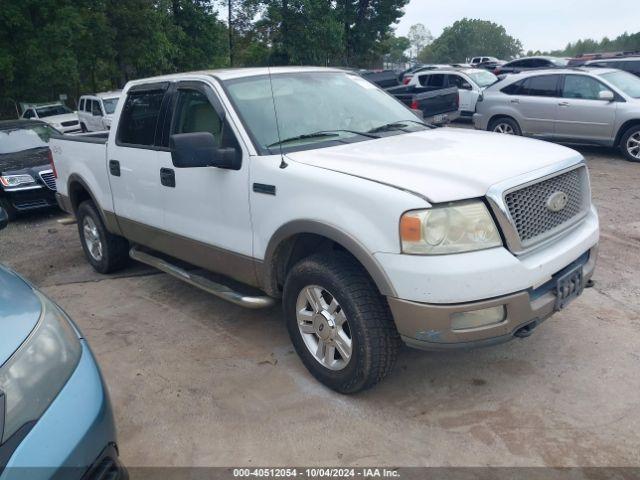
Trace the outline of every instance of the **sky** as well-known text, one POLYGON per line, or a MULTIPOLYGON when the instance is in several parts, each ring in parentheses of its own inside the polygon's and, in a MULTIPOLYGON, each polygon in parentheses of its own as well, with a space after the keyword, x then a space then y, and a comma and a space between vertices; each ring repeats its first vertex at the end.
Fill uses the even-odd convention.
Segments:
POLYGON ((454 0, 446 3, 441 0, 412 0, 405 8, 405 15, 397 26, 397 35, 406 35, 411 25, 422 22, 431 32, 435 39, 439 36, 444 28, 465 17, 489 20, 504 26, 510 35, 521 40, 525 52, 529 50, 538 50, 545 51, 563 49, 567 43, 580 39, 591 38, 599 40, 604 37, 614 38, 625 32, 634 33, 640 30, 640 5, 638 0, 511 0, 454 0))

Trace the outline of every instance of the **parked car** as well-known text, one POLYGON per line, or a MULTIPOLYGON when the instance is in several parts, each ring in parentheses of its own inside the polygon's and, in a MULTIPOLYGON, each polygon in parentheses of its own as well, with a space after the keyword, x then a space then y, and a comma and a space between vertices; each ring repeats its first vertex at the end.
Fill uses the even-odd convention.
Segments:
POLYGON ((639 57, 640 55, 640 51, 620 51, 618 52, 587 53, 585 53, 569 59, 568 66, 574 67, 579 66, 584 66, 587 62, 597 60, 605 60, 618 58, 639 57))
POLYGON ((625 58, 616 58, 587 61, 585 66, 592 67, 612 68, 626 71, 640 77, 640 56, 630 56, 625 58))
POLYGON ((595 269, 599 221, 592 205, 586 164, 579 152, 550 143, 461 129, 435 128, 419 123, 409 109, 358 75, 338 70, 308 67, 282 67, 267 69, 234 69, 165 76, 128 82, 115 114, 113 128, 107 134, 52 139, 60 205, 77 219, 80 242, 90 264, 102 274, 123 268, 131 257, 232 302, 250 308, 270 307, 282 297, 286 324, 294 346, 305 366, 320 382, 340 392, 351 393, 373 386, 391 371, 401 341, 421 349, 449 349, 488 345, 528 336, 542 322, 578 296, 595 269), (175 258, 261 289, 259 294, 212 280, 180 266, 175 258))
POLYGON ((413 86, 400 86, 388 89, 387 92, 413 110, 420 113, 420 117, 425 121, 434 125, 443 125, 455 120, 459 117, 459 92, 456 86, 446 88, 438 87, 433 88, 428 86, 424 87, 420 85, 413 86))
MULTIPOLYGON (((27 478, 31 480, 58 478, 71 479, 128 479, 127 471, 119 461, 113 415, 108 394, 98 366, 86 340, 62 309, 17 274, 0 265, 0 321, 2 328, 0 339, 0 442, 0 479, 27 478)), ((0 207, 0 229, 6 227, 8 220, 5 212, 0 207)))
POLYGON ((485 56, 480 56, 478 57, 473 57, 469 63, 470 63, 471 67, 477 67, 481 64, 490 63, 488 62, 492 62, 496 63, 501 61, 495 57, 485 56))
POLYGON ((55 181, 50 158, 49 141, 52 135, 60 133, 48 124, 40 121, 26 120, 12 120, 10 121, 0 121, 0 207, 4 208, 12 220, 20 212, 49 207, 56 206, 55 191, 55 181))
POLYGON ((113 91, 111 92, 104 92, 93 95, 84 95, 80 97, 78 115, 80 122, 80 126, 83 132, 92 131, 102 131, 109 130, 112 120, 121 92, 119 91, 113 91))
POLYGON ((501 67, 507 63, 507 62, 500 60, 496 61, 493 61, 480 63, 475 66, 475 68, 489 71, 493 73, 494 72, 501 67))
POLYGON ((511 76, 484 91, 482 101, 477 104, 477 112, 474 116, 474 122, 477 129, 517 135, 531 136, 560 142, 590 144, 619 147, 628 160, 640 162, 640 78, 619 70, 599 68, 571 69, 529 72, 511 76))
POLYGON ((430 64, 428 65, 422 65, 413 69, 409 72, 408 72, 403 75, 402 84, 407 86, 411 81, 414 75, 421 72, 451 67, 451 65, 443 64, 430 64))
POLYGON ((432 90, 444 89, 454 87, 458 89, 459 97, 459 107, 461 116, 470 118, 474 115, 477 100, 485 88, 497 82, 498 78, 489 71, 477 69, 456 69, 450 68, 446 69, 420 72, 414 75, 408 87, 425 88, 432 90))
POLYGON ((81 130, 77 113, 73 111, 61 103, 52 103, 50 104, 34 105, 28 106, 22 114, 21 118, 35 120, 39 119, 49 124, 61 132, 66 133, 80 132, 81 130))
POLYGON ((534 70, 556 68, 562 68, 566 67, 568 63, 568 59, 564 58, 547 56, 537 56, 533 57, 520 58, 496 67, 493 73, 496 75, 502 75, 518 73, 530 70, 534 70))

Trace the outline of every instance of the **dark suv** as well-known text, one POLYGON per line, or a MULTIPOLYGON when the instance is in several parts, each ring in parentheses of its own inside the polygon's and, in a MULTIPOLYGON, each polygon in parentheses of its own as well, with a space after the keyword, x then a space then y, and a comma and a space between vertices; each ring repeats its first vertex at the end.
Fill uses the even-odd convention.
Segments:
POLYGON ((622 58, 614 58, 593 60, 586 62, 585 66, 595 67, 613 68, 626 71, 640 77, 640 55, 638 56, 634 56, 622 58))
POLYGON ((519 73, 524 71, 541 69, 558 68, 562 68, 567 66, 568 60, 560 57, 542 56, 538 56, 534 57, 527 57, 514 60, 496 68, 493 73, 496 75, 501 75, 519 73))
POLYGON ((51 136, 60 132, 42 121, 26 120, 0 121, 0 207, 5 209, 10 219, 20 212, 57 205, 55 195, 56 187, 54 171, 51 166, 48 143, 51 136))

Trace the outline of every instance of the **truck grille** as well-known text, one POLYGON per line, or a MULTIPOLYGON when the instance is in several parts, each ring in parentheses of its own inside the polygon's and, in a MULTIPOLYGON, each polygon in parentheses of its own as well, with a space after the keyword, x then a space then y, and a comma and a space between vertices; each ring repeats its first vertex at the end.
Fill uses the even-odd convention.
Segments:
POLYGON ((41 171, 39 174, 44 184, 51 190, 56 191, 56 181, 52 170, 48 170, 44 171, 41 171))
POLYGON ((72 121, 61 122, 61 125, 65 127, 77 125, 80 123, 76 120, 74 120, 72 121))
POLYGON ((588 212, 590 204, 590 197, 587 172, 585 167, 580 167, 562 174, 507 192, 504 197, 506 207, 511 218, 511 222, 519 237, 521 245, 525 248, 568 227, 588 212), (549 203, 552 196, 559 193, 566 195, 566 205, 557 211, 550 208, 549 203))

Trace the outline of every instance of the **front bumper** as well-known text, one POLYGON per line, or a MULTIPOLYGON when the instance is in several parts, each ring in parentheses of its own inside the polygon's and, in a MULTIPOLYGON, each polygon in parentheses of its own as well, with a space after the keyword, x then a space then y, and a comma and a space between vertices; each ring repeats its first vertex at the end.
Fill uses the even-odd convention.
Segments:
POLYGON ((4 191, 4 196, 17 211, 25 211, 56 206, 57 204, 55 196, 55 192, 44 186, 39 185, 25 189, 8 189, 4 191))
POLYGON ((552 276, 549 281, 538 287, 499 297, 466 303, 441 305, 413 302, 389 297, 388 301, 399 332, 405 343, 413 347, 426 350, 443 350, 457 348, 471 348, 502 343, 513 339, 516 332, 524 327, 535 327, 553 314, 556 301, 555 286, 558 277, 577 265, 583 265, 583 279, 585 283, 592 277, 595 267, 598 250, 597 245, 552 276), (507 313, 504 320, 499 323, 477 328, 462 330, 452 330, 452 316, 457 313, 475 311, 503 305, 507 313))
MULTIPOLYGON (((75 479, 96 479, 101 477, 87 476, 94 466, 105 458, 105 452, 115 452, 116 433, 110 401, 98 367, 86 341, 82 340, 82 354, 76 369, 56 398, 13 452, 0 476, 0 480, 17 479, 42 480, 54 478, 75 479)), ((114 479, 126 479, 126 470, 120 469, 114 479)))

